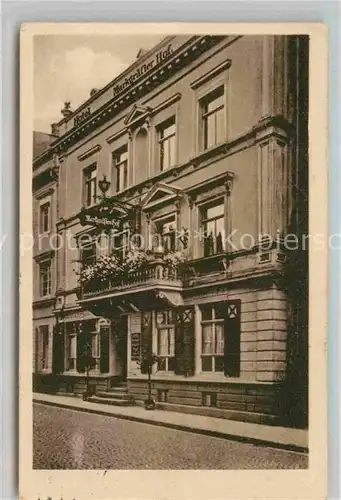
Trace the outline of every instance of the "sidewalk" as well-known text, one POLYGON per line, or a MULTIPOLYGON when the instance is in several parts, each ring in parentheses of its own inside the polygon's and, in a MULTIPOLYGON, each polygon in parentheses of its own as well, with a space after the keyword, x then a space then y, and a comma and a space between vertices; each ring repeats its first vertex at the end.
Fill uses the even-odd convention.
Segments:
POLYGON ((275 426, 269 426, 235 421, 224 419, 179 413, 161 410, 148 411, 139 406, 125 407, 117 407, 88 402, 76 397, 68 397, 56 395, 33 393, 33 402, 97 414, 150 424, 227 439, 295 451, 308 452, 308 430, 294 429, 275 426))

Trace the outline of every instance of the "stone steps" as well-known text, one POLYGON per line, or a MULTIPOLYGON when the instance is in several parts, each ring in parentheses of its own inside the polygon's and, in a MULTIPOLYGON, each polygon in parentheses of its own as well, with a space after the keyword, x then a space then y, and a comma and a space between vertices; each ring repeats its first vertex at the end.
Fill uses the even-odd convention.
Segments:
POLYGON ((106 391, 100 391, 95 394, 88 399, 89 402, 114 406, 131 406, 135 405, 134 398, 128 393, 127 384, 122 383, 122 384, 112 387, 106 391))
POLYGON ((101 391, 96 393, 96 396, 103 398, 118 399, 127 400, 131 400, 133 399, 132 396, 125 391, 122 391, 112 390, 110 391, 105 392, 101 391))

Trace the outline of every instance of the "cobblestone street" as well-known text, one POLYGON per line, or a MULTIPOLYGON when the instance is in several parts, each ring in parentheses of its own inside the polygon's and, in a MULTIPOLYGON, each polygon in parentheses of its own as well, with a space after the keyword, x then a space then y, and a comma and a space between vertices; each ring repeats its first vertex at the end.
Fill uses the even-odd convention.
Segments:
POLYGON ((207 436, 108 417, 38 404, 34 404, 33 420, 33 469, 204 469, 300 469, 308 467, 308 455, 300 453, 236 442, 207 436))

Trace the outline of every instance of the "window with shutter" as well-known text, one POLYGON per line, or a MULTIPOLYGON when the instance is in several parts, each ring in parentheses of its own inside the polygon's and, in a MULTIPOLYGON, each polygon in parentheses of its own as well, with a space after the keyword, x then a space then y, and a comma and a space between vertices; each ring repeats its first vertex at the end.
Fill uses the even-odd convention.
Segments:
POLYGON ((195 369, 195 324, 194 320, 195 316, 194 311, 194 306, 189 306, 185 307, 177 308, 175 316, 176 320, 175 327, 175 373, 187 376, 194 375, 195 369))
POLYGON ((224 374, 231 377, 240 377, 240 350, 241 328, 241 300, 234 300, 220 303, 215 306, 218 316, 224 319, 224 331, 223 335, 224 339, 224 348, 223 352, 224 366, 224 374))
MULTIPOLYGON (((152 354, 152 313, 148 311, 149 312, 141 312, 141 330, 142 352, 142 356, 145 357, 152 354)), ((141 373, 147 373, 147 370, 143 369, 146 367, 141 366, 141 373)))
POLYGON ((162 311, 158 311, 156 314, 157 342, 158 360, 158 371, 174 371, 174 354, 175 332, 173 312, 172 310, 166 310, 162 311))

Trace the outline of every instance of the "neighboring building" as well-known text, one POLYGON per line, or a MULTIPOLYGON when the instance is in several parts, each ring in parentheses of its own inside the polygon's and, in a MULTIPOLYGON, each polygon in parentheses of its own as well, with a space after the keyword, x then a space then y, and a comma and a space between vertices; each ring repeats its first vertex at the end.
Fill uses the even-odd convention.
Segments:
POLYGON ((54 140, 47 150, 34 159, 33 171, 35 248, 34 257, 35 389, 82 394, 86 379, 80 359, 88 345, 97 364, 90 372, 91 384, 104 391, 124 379, 134 399, 144 399, 147 393, 146 376, 139 368, 138 359, 147 349, 160 357, 153 369, 153 395, 162 407, 252 421, 275 423, 286 421, 304 426, 307 422, 307 252, 286 252, 282 241, 288 232, 300 235, 307 231, 308 160, 308 37, 276 36, 169 36, 149 52, 141 52, 135 63, 102 90, 92 90, 90 99, 73 112, 67 102, 60 122, 53 125, 54 140), (137 245, 136 233, 142 236, 149 252, 132 251, 126 244, 129 238, 137 245), (118 260, 102 258, 114 249, 118 260), (186 261, 178 265, 177 256, 186 261))

